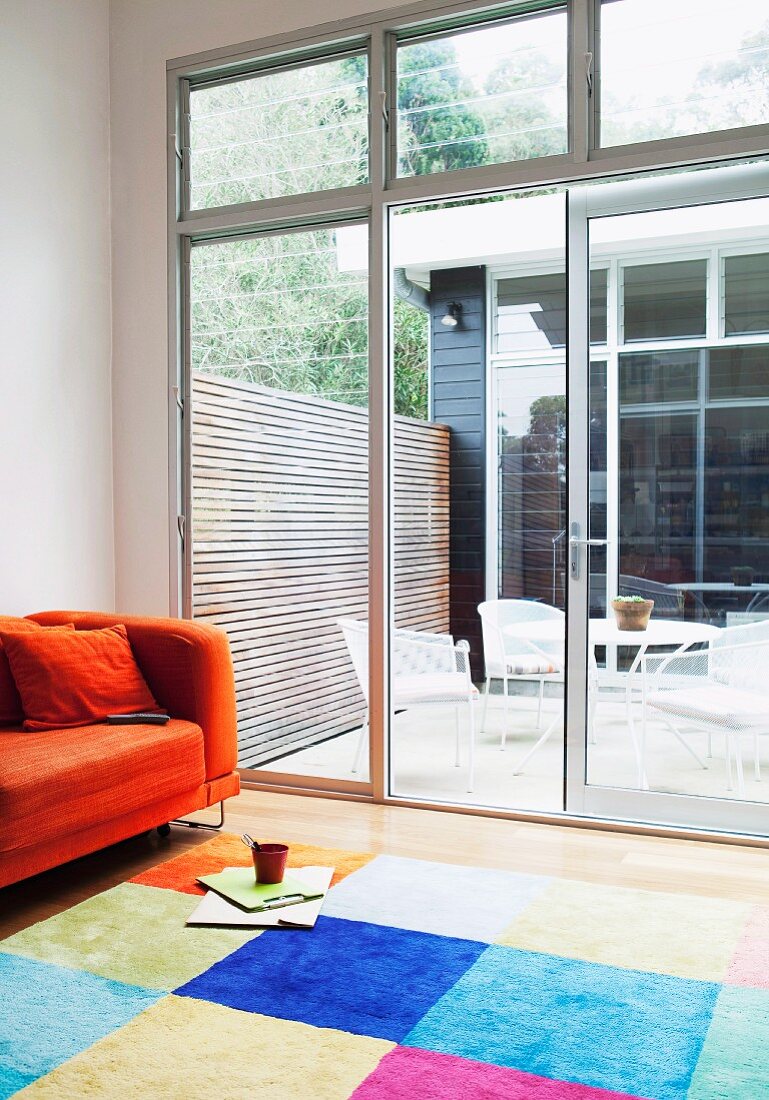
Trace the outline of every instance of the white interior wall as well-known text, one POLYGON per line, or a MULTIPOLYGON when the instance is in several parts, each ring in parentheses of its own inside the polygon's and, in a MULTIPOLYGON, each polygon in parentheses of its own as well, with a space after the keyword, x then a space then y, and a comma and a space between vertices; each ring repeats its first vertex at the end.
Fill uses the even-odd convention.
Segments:
POLYGON ((0 11, 0 267, 2 286, 0 297, 0 510, 0 615, 64 606, 110 610, 114 605, 110 364, 110 298, 108 0, 1 0, 0 11))
POLYGON ((166 61, 183 55, 213 49, 386 8, 385 0, 297 0, 283 4, 258 0, 111 0, 111 124, 112 128, 114 469, 117 605, 123 611, 163 614, 169 611, 167 298, 166 245, 166 61))

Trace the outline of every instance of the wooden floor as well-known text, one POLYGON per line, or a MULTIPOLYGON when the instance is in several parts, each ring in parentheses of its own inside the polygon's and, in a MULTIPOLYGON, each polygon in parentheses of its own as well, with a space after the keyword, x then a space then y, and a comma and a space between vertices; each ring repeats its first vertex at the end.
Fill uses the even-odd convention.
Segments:
MULTIPOLYGON (((537 873, 647 889, 714 896, 769 904, 769 849, 652 837, 613 832, 511 821, 426 810, 246 790, 227 804, 226 830, 251 833, 258 839, 313 844, 537 873)), ((161 839, 155 834, 136 838, 0 891, 0 939, 123 881, 150 866, 210 839, 211 833, 174 826, 169 838, 161 839)))

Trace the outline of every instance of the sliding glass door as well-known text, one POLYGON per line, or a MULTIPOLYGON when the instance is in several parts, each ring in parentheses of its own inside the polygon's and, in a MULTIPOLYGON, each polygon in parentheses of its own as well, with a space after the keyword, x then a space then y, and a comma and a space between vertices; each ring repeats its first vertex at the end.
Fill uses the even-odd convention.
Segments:
POLYGON ((765 833, 769 787, 763 683, 769 671, 769 188, 766 168, 749 165, 620 183, 496 194, 388 209, 389 381, 388 433, 369 443, 370 232, 364 219, 194 243, 190 255, 189 612, 229 632, 238 692, 240 765, 251 780, 368 794, 379 775, 385 798, 504 811, 580 814, 765 833), (371 480, 387 456, 390 519, 387 736, 371 737, 372 652, 369 526, 371 480))
POLYGON ((769 814, 766 775, 769 722, 764 686, 769 672, 769 268, 769 191, 765 168, 746 166, 573 191, 570 196, 570 337, 569 770, 568 807, 578 812, 672 824, 764 832, 769 814), (605 289, 601 342, 595 342, 595 289, 599 281, 605 289))
POLYGON ((189 484, 192 537, 188 583, 190 611, 197 619, 223 627, 229 636, 237 685, 239 766, 255 779, 362 790, 355 755, 366 725, 367 699, 366 656, 355 647, 347 623, 366 620, 368 601, 368 313, 366 279, 367 227, 365 223, 201 243, 192 248, 190 260, 191 431, 189 484), (342 246, 349 236, 361 244, 362 264, 351 270, 342 246))
POLYGON ((553 554, 560 560, 566 516, 566 360, 565 192, 504 194, 393 211, 390 220, 393 421, 391 478, 393 591, 390 656, 389 794, 398 798, 506 810, 563 811, 565 608, 563 579, 553 571, 553 554), (546 249, 548 265, 531 267, 530 252, 546 249))
POLYGON ((766 831, 762 802, 763 714, 750 711, 764 670, 762 632, 769 601, 769 471, 767 151, 765 14, 759 0, 734 0, 727 26, 714 5, 643 0, 555 0, 495 5, 437 0, 168 63, 169 516, 172 611, 220 625, 229 635, 237 683, 240 763, 245 782, 499 812, 572 813, 766 831), (629 616, 654 603, 649 627, 630 635, 617 629, 614 601, 629 616))

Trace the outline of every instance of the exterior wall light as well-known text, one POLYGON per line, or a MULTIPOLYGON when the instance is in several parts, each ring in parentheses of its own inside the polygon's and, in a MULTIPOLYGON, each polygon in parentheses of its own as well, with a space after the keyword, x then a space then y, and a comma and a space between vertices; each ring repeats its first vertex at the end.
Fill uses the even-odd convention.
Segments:
POLYGON ((447 311, 441 319, 441 324, 451 328, 457 327, 461 323, 462 307, 461 303, 453 302, 448 307, 447 311))

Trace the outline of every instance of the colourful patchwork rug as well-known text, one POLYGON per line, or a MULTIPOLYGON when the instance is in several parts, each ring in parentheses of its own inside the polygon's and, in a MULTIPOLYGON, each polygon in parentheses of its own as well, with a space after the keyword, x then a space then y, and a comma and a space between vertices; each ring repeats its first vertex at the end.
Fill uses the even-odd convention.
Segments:
POLYGON ((315 930, 248 931, 184 927, 184 919, 199 902, 195 876, 243 862, 242 847, 235 836, 223 835, 0 943, 0 1097, 125 1100, 348 1100, 616 1100, 641 1097, 650 1100, 758 1100, 769 1095, 769 906, 603 886, 560 879, 293 845, 292 865, 335 864, 335 881, 315 930))

